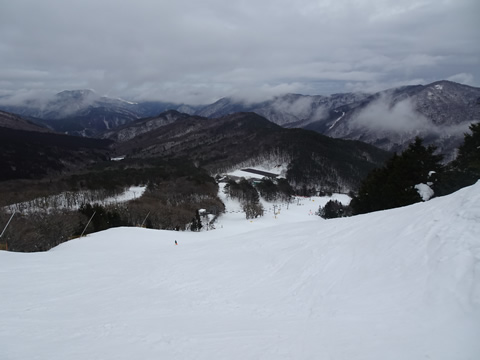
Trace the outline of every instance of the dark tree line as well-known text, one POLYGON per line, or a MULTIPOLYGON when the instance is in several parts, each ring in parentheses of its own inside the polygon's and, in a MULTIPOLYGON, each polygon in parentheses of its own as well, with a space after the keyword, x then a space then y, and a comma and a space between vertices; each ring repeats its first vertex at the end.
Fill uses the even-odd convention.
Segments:
POLYGON ((237 182, 233 180, 229 180, 225 186, 224 190, 226 194, 232 198, 237 199, 242 202, 246 202, 259 203, 259 195, 257 191, 250 182, 243 178, 237 182))
MULTIPOLYGON (((224 205, 218 197, 218 185, 205 171, 192 165, 178 162, 156 162, 156 167, 149 163, 145 167, 131 166, 132 170, 115 168, 102 174, 101 170, 91 178, 87 173, 70 178, 76 187, 82 189, 100 188, 104 186, 110 189, 112 184, 123 186, 149 180, 147 188, 143 196, 129 202, 109 205, 101 205, 94 203, 86 203, 77 211, 48 209, 15 215, 9 227, 2 238, 2 242, 7 242, 9 250, 26 252, 47 250, 65 241, 79 236, 86 227, 85 234, 120 226, 143 226, 156 229, 179 230, 199 230, 202 225, 198 215, 198 209, 205 209, 209 214, 218 215, 224 212, 224 205), (92 222, 86 226, 93 214, 92 222), (136 174, 131 179, 128 174, 136 174)), ((10 214, 0 208, 0 226, 6 224, 10 214)))
POLYGON ((404 206, 418 202, 422 200, 414 186, 421 183, 426 184, 434 191, 436 196, 446 195, 458 190, 463 187, 474 184, 480 177, 480 124, 472 124, 470 127, 471 133, 465 134, 464 144, 460 146, 458 155, 456 160, 446 165, 442 165, 442 156, 435 154, 436 148, 432 146, 425 147, 419 137, 400 155, 395 154, 383 167, 373 170, 362 183, 357 195, 352 198, 351 206, 354 214, 358 214, 404 206))
POLYGON ((480 177, 480 123, 472 124, 470 126, 471 133, 465 134, 464 143, 459 148, 458 154, 456 159, 446 167, 446 170, 438 190, 438 195, 443 195, 448 194, 461 188, 467 186, 474 184, 480 177))
POLYGON ((25 131, 0 127, 0 177, 0 181, 20 179, 37 179, 51 175, 64 173, 84 166, 89 163, 103 161, 108 158, 108 147, 112 142, 107 140, 94 139, 44 132, 25 131))
POLYGON ((273 180, 268 178, 264 178, 261 180, 257 180, 250 182, 243 178, 239 181, 229 180, 225 186, 224 190, 226 194, 232 198, 238 199, 241 203, 247 219, 251 219, 264 215, 264 209, 260 202, 260 196, 267 201, 288 201, 295 194, 293 189, 286 179, 277 179, 273 180))
POLYGON ((351 206, 356 214, 388 209, 408 205, 422 200, 414 186, 421 183, 434 185, 442 169, 441 161, 443 156, 434 155, 436 148, 432 146, 426 147, 422 144, 422 139, 418 138, 400 155, 395 154, 386 164, 384 167, 373 170, 363 182, 357 195, 352 201, 351 206))
POLYGON ((267 201, 276 201, 278 200, 283 201, 287 201, 295 194, 293 189, 286 179, 277 179, 274 181, 268 178, 265 178, 260 181, 256 183, 255 187, 263 198, 267 201))
POLYGON ((344 205, 337 200, 329 200, 324 207, 320 207, 318 213, 319 216, 325 219, 337 218, 342 217, 347 217, 352 215, 352 208, 348 205, 344 205))

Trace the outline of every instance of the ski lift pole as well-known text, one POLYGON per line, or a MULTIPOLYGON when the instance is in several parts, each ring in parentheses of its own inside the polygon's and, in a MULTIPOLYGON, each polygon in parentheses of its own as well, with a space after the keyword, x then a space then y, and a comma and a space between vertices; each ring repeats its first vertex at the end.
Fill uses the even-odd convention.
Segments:
POLYGON ((16 210, 14 210, 14 211, 6 225, 3 230, 1 234, 0 233, 0 238, 2 237, 8 227, 16 212, 16 210))
POLYGON ((94 211, 93 215, 92 215, 84 229, 81 235, 79 236, 82 237, 83 237, 84 234, 91 221, 96 213, 96 211, 94 211))
MULTIPOLYGON (((14 210, 14 211, 6 225, 3 230, 1 234, 0 235, 0 240, 8 227, 16 212, 16 210, 14 210)), ((9 251, 8 250, 8 244, 6 240, 5 242, 5 250, 9 251)))
POLYGON ((147 219, 150 214, 150 212, 148 212, 148 213, 144 219, 140 227, 144 227, 143 226, 147 219))

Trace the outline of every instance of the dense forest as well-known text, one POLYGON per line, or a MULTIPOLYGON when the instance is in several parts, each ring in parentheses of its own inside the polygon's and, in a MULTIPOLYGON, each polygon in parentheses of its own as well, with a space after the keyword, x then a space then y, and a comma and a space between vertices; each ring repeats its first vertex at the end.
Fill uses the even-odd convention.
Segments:
MULTIPOLYGON (((47 199, 50 194, 65 191, 77 192, 82 191, 100 192, 103 198, 119 193, 131 185, 147 185, 143 196, 128 202, 102 206, 95 202, 85 203, 77 211, 47 205, 42 209, 36 209, 17 214, 2 238, 2 243, 7 243, 10 251, 44 251, 72 238, 80 236, 85 229, 85 234, 117 226, 142 226, 159 229, 178 230, 198 230, 196 219, 198 209, 204 209, 214 216, 224 212, 224 205, 218 198, 218 186, 215 180, 204 170, 195 166, 187 160, 165 161, 157 159, 146 159, 141 161, 109 162, 101 163, 80 174, 70 175, 52 182, 44 182, 0 183, 0 191, 3 200, 7 198, 25 201, 37 198, 47 199), (19 186, 27 186, 31 190, 24 193, 19 186), (85 227, 95 211, 95 215, 86 229, 85 227)), ((11 214, 4 207, 0 211, 0 224, 6 224, 11 214)), ((3 206, 9 205, 8 202, 2 202, 3 206)))

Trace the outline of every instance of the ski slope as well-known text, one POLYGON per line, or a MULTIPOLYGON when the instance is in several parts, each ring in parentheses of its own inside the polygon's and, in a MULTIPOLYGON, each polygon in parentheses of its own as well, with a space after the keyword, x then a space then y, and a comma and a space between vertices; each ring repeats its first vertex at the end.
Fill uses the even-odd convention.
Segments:
POLYGON ((96 359, 320 359, 477 360, 480 355, 480 182, 452 195, 407 207, 349 218, 326 220, 309 214, 314 201, 304 199, 275 215, 267 213, 264 218, 249 221, 235 212, 227 212, 219 221, 216 230, 197 233, 160 231, 138 228, 115 228, 65 243, 45 253, 24 254, 0 251, 0 359, 12 360, 23 359, 73 360, 96 359))

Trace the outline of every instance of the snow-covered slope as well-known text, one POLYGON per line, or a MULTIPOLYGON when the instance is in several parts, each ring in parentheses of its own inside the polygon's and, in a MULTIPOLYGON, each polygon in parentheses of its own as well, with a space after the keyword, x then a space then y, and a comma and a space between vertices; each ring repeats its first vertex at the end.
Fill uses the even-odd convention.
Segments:
POLYGON ((25 254, 0 252, 0 359, 209 359, 439 359, 472 360, 480 357, 480 183, 452 195, 407 207, 349 218, 326 220, 308 214, 314 203, 309 198, 283 209, 277 219, 272 213, 251 222, 236 214, 227 213, 219 222, 216 230, 197 233, 159 231, 136 228, 116 228, 65 243, 47 253, 25 254))

